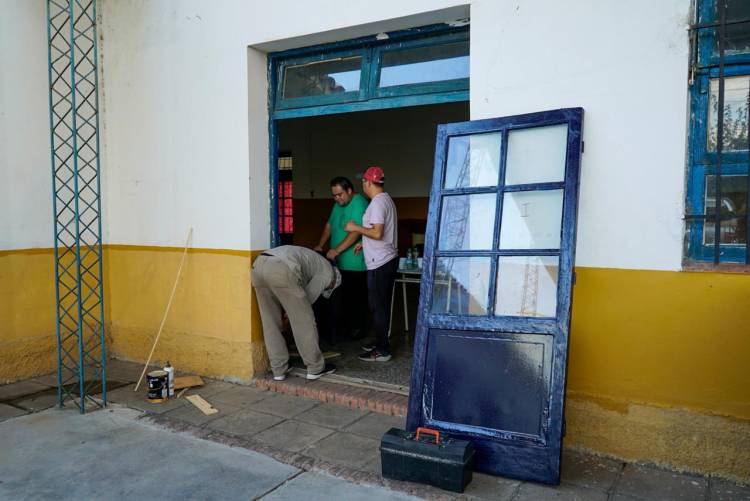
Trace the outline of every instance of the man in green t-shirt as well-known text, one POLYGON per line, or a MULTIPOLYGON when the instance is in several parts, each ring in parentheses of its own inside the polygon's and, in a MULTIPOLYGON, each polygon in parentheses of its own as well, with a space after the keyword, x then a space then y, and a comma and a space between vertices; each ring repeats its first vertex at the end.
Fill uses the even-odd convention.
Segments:
POLYGON ((354 192, 354 188, 350 180, 344 177, 335 177, 330 184, 335 203, 315 250, 321 252, 330 239, 329 249, 326 256, 330 261, 335 261, 342 276, 342 285, 331 298, 332 306, 332 320, 335 324, 339 319, 345 321, 344 325, 334 325, 334 331, 338 333, 348 330, 348 335, 356 340, 366 335, 367 304, 367 271, 363 253, 354 254, 355 244, 361 239, 359 234, 345 231, 344 227, 349 220, 361 225, 363 216, 368 206, 368 201, 361 195, 354 192))

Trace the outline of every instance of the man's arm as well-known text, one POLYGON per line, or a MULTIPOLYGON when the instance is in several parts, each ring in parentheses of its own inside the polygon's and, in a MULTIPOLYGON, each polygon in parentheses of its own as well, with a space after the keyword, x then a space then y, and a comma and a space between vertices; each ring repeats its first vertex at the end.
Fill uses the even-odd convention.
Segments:
POLYGON ((366 228, 353 222, 354 221, 350 221, 346 224, 344 229, 352 234, 353 233, 362 235, 375 240, 381 240, 383 236, 384 230, 384 224, 373 224, 373 228, 366 228))
POLYGON ((330 223, 327 222, 324 228, 318 244, 313 250, 317 251, 321 251, 325 245, 329 240, 331 235, 331 228, 330 223))
POLYGON ((346 250, 356 242, 360 237, 360 235, 354 232, 349 232, 345 238, 339 245, 334 248, 330 249, 326 255, 329 260, 333 260, 339 255, 346 250))

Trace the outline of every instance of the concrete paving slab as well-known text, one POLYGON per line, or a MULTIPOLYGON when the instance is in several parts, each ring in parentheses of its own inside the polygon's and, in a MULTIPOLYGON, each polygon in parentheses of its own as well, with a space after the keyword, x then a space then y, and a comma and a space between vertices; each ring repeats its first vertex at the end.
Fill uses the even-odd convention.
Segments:
POLYGON ((416 500, 420 499, 405 494, 371 486, 350 483, 340 479, 326 475, 307 472, 292 479, 261 499, 265 500, 284 500, 297 501, 301 500, 312 501, 327 501, 335 499, 353 501, 416 500))
POLYGON ((406 421, 405 418, 391 416, 372 412, 353 424, 345 428, 345 431, 367 437, 378 441, 379 442, 385 432, 394 427, 404 429, 406 421))
POLYGON ((284 420, 282 417, 257 412, 246 409, 241 409, 227 416, 222 417, 207 423, 206 427, 227 434, 245 437, 249 437, 267 429, 275 425, 284 420))
POLYGON ((739 485, 725 480, 715 479, 710 479, 710 501, 750 501, 750 485, 739 485))
POLYGON ((188 402, 188 405, 184 405, 162 414, 166 417, 192 424, 196 426, 201 426, 211 421, 228 416, 239 410, 239 407, 225 404, 216 404, 212 398, 209 403, 220 412, 208 415, 205 414, 192 404, 188 402))
POLYGON ((520 488, 521 482, 509 479, 474 472, 472 480, 466 488, 465 493, 468 496, 472 496, 479 499, 501 501, 512 499, 515 494, 520 488))
MULTIPOLYGON (((190 388, 186 394, 197 394, 205 398, 212 397, 226 391, 231 390, 240 386, 231 383, 203 377, 204 382, 203 386, 190 388)), ((178 374, 179 378, 182 374, 178 374)))
POLYGON ((112 402, 120 404, 143 411, 156 414, 162 414, 185 405, 191 405, 183 398, 173 398, 161 403, 152 403, 147 400, 147 391, 144 387, 144 382, 136 393, 134 390, 135 384, 130 384, 107 393, 108 402, 112 402))
MULTIPOLYGON (((107 360, 106 368, 107 378, 130 383, 136 383, 143 370, 143 364, 114 359, 107 360)), ((154 365, 153 365, 148 368, 147 372, 155 370, 162 368, 154 365)))
POLYGON ((28 413, 29 411, 19 409, 15 407, 8 405, 4 404, 0 404, 0 421, 4 421, 4 420, 23 415, 28 413))
MULTIPOLYGON (((236 407, 244 407, 264 399, 275 395, 275 393, 253 387, 238 385, 232 385, 232 387, 211 396, 211 401, 220 404, 227 404, 236 407)), ((200 388, 195 388, 196 392, 200 394, 200 388)))
POLYGON ((577 453, 570 451, 563 452, 561 471, 561 478, 562 482, 589 488, 607 491, 613 486, 625 464, 610 459, 577 453))
POLYGON ((313 445, 305 451, 306 454, 335 463, 355 468, 361 468, 374 461, 379 454, 379 441, 344 432, 337 432, 313 445))
POLYGON ((53 407, 57 404, 57 394, 44 393, 42 394, 38 394, 29 398, 21 400, 16 400, 14 404, 29 411, 36 412, 53 407))
POLYGON ((257 434, 253 438, 278 449, 295 452, 301 451, 333 433, 333 430, 315 425, 292 420, 286 420, 268 429, 257 434))
POLYGON ((522 483, 519 488, 517 493, 513 500, 518 501, 556 500, 565 501, 606 501, 608 497, 607 493, 597 490, 569 484, 563 484, 553 487, 530 483, 522 483))
POLYGON ((33 380, 26 380, 18 382, 0 386, 0 401, 4 401, 16 399, 27 395, 31 395, 50 388, 50 386, 33 380))
MULTIPOLYGON (((35 377, 30 380, 43 384, 48 387, 57 388, 57 373, 51 373, 44 375, 35 377)), ((114 379, 109 373, 107 378, 108 384, 108 388, 111 386, 115 386, 119 387, 124 383, 132 382, 130 380, 126 380, 115 378, 114 379)))
POLYGON ((379 452, 375 459, 365 465, 360 469, 363 471, 375 473, 382 476, 382 468, 381 457, 379 452))
POLYGON ((341 429, 361 418, 367 415, 368 411, 352 409, 338 405, 332 404, 324 404, 313 408, 298 415, 296 419, 301 421, 335 429, 341 429))
POLYGON ((32 380, 39 383, 49 387, 57 387, 57 372, 34 377, 32 380))
POLYGON ((682 500, 702 500, 706 498, 708 487, 708 483, 705 478, 661 470, 647 466, 628 464, 625 468, 616 488, 615 494, 629 496, 644 499, 657 499, 665 501, 682 500))
POLYGON ((320 401, 304 398, 280 394, 276 394, 267 398, 254 403, 249 407, 253 410, 287 418, 292 418, 313 407, 320 404, 320 401))
POLYGON ((137 420, 137 412, 121 408, 93 412, 82 416, 73 410, 50 410, 0 423, 0 462, 1 477, 0 499, 99 499, 148 499, 156 497, 167 499, 250 499, 263 495, 297 473, 297 469, 250 451, 226 446, 167 431, 137 420))

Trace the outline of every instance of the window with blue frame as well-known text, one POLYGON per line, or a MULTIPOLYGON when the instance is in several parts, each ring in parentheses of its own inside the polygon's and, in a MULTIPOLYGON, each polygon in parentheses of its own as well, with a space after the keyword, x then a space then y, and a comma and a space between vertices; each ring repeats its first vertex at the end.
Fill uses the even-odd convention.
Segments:
POLYGON ((469 78, 469 40, 468 27, 419 31, 410 30, 381 37, 372 36, 365 39, 272 55, 276 84, 273 106, 277 114, 285 110, 355 103, 361 105, 388 98, 395 99, 408 96, 412 99, 411 104, 419 104, 412 96, 444 94, 438 101, 468 100, 469 78))
POLYGON ((688 189, 686 208, 686 255, 689 260, 719 263, 750 263, 750 210, 750 178, 748 174, 750 147, 748 128, 750 113, 750 0, 698 0, 696 12, 697 19, 691 30, 692 57, 690 83, 691 108, 688 189))

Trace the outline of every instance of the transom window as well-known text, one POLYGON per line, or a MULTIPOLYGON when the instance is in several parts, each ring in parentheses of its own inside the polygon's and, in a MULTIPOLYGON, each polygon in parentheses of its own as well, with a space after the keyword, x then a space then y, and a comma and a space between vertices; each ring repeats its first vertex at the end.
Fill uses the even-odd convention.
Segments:
POLYGON ((352 111, 339 106, 349 103, 357 103, 358 109, 386 107, 381 102, 408 97, 408 102, 395 102, 397 106, 421 104, 420 95, 428 102, 443 102, 468 100, 469 78, 469 50, 468 27, 456 28, 447 27, 442 29, 392 34, 348 42, 343 46, 325 46, 303 50, 299 55, 296 51, 272 55, 276 83, 274 104, 274 118, 289 118, 292 110, 339 105, 335 112, 352 111))
POLYGON ((750 3, 746 0, 698 0, 697 23, 692 27, 691 96, 691 112, 688 193, 686 207, 686 254, 688 259, 718 263, 750 263, 750 240, 747 233, 750 226, 748 163, 750 153, 748 129, 750 106, 750 3))

